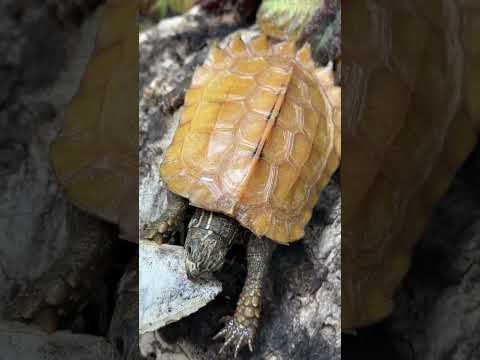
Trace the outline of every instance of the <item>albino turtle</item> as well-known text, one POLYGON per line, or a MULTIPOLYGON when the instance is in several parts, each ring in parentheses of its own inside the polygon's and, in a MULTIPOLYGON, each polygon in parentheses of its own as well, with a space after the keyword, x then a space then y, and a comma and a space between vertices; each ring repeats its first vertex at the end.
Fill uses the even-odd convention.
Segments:
POLYGON ((159 234, 167 238, 183 220, 188 203, 197 208, 189 224, 185 245, 187 254, 186 265, 187 272, 192 279, 222 268, 227 251, 243 226, 251 232, 247 253, 248 259, 248 275, 234 316, 227 321, 226 326, 217 336, 224 336, 226 340, 222 350, 232 342, 235 346, 235 356, 242 345, 247 343, 252 350, 255 334, 259 325, 263 287, 275 243, 286 245, 301 239, 321 191, 337 168, 340 160, 340 88, 335 86, 331 66, 316 70, 308 43, 299 52, 291 41, 271 45, 263 34, 246 45, 237 33, 225 48, 213 47, 204 65, 196 69, 190 89, 186 93, 182 116, 173 140, 166 152, 160 171, 163 179, 169 190, 169 208, 158 223, 159 234))

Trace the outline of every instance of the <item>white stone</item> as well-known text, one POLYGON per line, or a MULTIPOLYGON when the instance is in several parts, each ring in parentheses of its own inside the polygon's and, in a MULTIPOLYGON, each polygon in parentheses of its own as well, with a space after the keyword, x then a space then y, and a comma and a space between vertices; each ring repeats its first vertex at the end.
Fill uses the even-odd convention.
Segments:
POLYGON ((163 244, 159 245, 151 241, 141 240, 139 246, 139 265, 140 269, 139 282, 139 330, 141 334, 158 329, 193 313, 215 298, 222 289, 221 283, 216 280, 206 280, 192 281, 187 277, 185 267, 185 252, 183 247, 163 244))

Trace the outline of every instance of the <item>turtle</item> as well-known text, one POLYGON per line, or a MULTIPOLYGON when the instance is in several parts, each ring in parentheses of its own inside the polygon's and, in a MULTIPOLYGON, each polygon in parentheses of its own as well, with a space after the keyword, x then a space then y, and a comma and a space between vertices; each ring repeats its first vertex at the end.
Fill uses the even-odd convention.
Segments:
POLYGON ((195 70, 190 87, 186 93, 179 123, 171 143, 165 152, 159 171, 168 191, 168 207, 156 223, 159 238, 168 238, 185 219, 188 206, 195 209, 189 222, 185 242, 187 275, 193 279, 208 276, 222 267, 227 253, 235 239, 247 231, 247 275, 234 315, 225 319, 225 326, 213 339, 225 337, 221 352, 233 344, 236 357, 240 348, 246 345, 253 351, 253 345, 260 321, 263 287, 266 281, 272 254, 277 244, 286 245, 301 239, 322 191, 338 167, 341 153, 340 129, 341 109, 341 88, 335 84, 332 65, 316 68, 308 42, 299 50, 292 40, 273 44, 264 33, 245 43, 237 31, 223 48, 214 43, 204 63, 195 70))
POLYGON ((119 238, 105 223, 117 224, 121 237, 133 243, 138 242, 137 210, 134 205, 138 204, 136 193, 138 178, 137 139, 130 136, 137 126, 137 108, 135 88, 138 81, 137 28, 137 1, 111 0, 90 0, 61 2, 49 1, 47 5, 60 24, 63 31, 78 31, 80 26, 97 10, 101 11, 94 49, 84 72, 79 88, 63 114, 63 125, 50 145, 49 159, 52 171, 59 185, 56 189, 62 192, 68 203, 65 222, 65 230, 74 240, 71 248, 66 249, 63 257, 52 265, 50 270, 20 292, 14 302, 13 318, 36 323, 49 333, 66 323, 107 272, 112 253, 113 241, 119 238))
POLYGON ((478 84, 480 80, 477 68, 473 66, 478 60, 478 42, 474 41, 475 27, 478 23, 470 9, 479 7, 471 2, 449 1, 396 2, 363 0, 349 0, 342 2, 345 19, 342 30, 343 52, 343 84, 350 90, 344 101, 345 106, 342 139, 345 144, 341 170, 342 176, 343 217, 342 230, 342 331, 347 332, 382 321, 390 315, 394 308, 394 297, 408 271, 414 246, 420 238, 436 205, 449 187, 455 174, 479 141, 480 121, 478 84))

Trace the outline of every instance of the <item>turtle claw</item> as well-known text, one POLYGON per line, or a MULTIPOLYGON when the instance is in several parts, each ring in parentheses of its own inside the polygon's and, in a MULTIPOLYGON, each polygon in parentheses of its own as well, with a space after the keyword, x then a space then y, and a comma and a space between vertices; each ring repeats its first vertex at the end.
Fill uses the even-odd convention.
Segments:
POLYGON ((168 241, 175 231, 176 229, 176 222, 174 221, 174 217, 169 214, 164 218, 161 218, 161 219, 158 225, 157 232, 155 235, 155 241, 162 243, 168 242, 168 241))
POLYGON ((188 205, 188 201, 174 193, 168 192, 167 195, 167 210, 156 220, 148 228, 145 233, 146 238, 161 244, 168 242, 173 234, 177 231, 184 219, 188 205))
POLYGON ((211 339, 216 340, 221 337, 224 336, 227 331, 227 329, 225 328, 223 329, 215 335, 215 336, 211 339))
POLYGON ((226 340, 218 352, 223 353, 227 347, 231 344, 234 346, 234 358, 237 358, 238 353, 243 345, 248 345, 250 351, 253 352, 253 342, 255 334, 255 329, 246 326, 242 324, 237 320, 233 317, 227 316, 229 317, 224 317, 219 321, 225 323, 225 327, 212 338, 215 340, 222 337, 226 340))
POLYGON ((248 340, 248 345, 250 352, 253 352, 253 340, 254 339, 250 338, 248 340))

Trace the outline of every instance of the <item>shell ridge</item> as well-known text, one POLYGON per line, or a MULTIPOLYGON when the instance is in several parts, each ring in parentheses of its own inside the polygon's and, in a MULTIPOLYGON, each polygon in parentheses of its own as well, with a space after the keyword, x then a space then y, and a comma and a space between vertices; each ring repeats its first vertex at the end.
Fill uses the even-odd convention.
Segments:
MULTIPOLYGON (((242 188, 245 187, 246 179, 251 172, 256 162, 255 158, 250 164, 250 167, 245 177, 239 182, 244 185, 240 187, 238 193, 234 196, 229 198, 230 208, 225 212, 227 215, 231 215, 235 214, 235 210, 241 198, 242 188)), ((241 101, 244 107, 245 107, 244 101, 251 96, 255 89, 253 88, 246 94, 240 98, 238 97, 232 99, 228 96, 232 88, 233 85, 227 89, 225 98, 230 102, 241 101)), ((250 145, 240 141, 239 131, 240 133, 240 127, 236 126, 235 130, 234 143, 229 149, 234 149, 239 148, 239 145, 250 146, 250 145)), ((231 159, 226 155, 222 161, 222 168, 217 169, 222 171, 218 172, 223 174, 225 169, 229 163, 231 159)), ((236 75, 242 78, 251 79, 253 75, 241 74, 236 75)), ((226 73, 235 74, 231 69, 226 69, 226 73)), ((232 54, 233 59, 241 57, 237 55, 232 54)), ((236 37, 243 43, 243 41, 239 36, 236 37)), ((223 107, 226 101, 222 101, 222 107, 223 107)), ((238 40, 234 38, 231 43, 238 40)), ((225 209, 225 206, 220 206, 220 208, 225 209)), ((256 84, 256 82, 254 75, 253 78, 256 84)), ((218 120, 218 112, 217 116, 216 123, 218 120)), ((247 113, 242 116, 248 116, 247 113)), ((242 121, 238 118, 238 122, 242 121)))
POLYGON ((259 142, 251 163, 250 168, 242 182, 243 186, 240 188, 238 199, 234 206, 234 214, 235 212, 236 205, 240 202, 244 192, 247 187, 250 178, 253 172, 253 168, 257 163, 263 150, 264 146, 279 113, 279 110, 284 99, 284 91, 280 90, 277 96, 277 98, 272 109, 267 117, 267 124, 265 128, 261 138, 259 142), (270 115, 275 114, 274 117, 270 115))
MULTIPOLYGON (((287 90, 293 74, 293 66, 291 66, 289 70, 287 79, 278 92, 277 98, 272 109, 267 117, 267 123, 255 153, 253 162, 252 163, 252 167, 257 164, 263 150, 266 142, 273 128, 280 113, 282 104, 284 103, 287 90)), ((253 171, 249 170, 245 183, 244 184, 239 200, 240 204, 246 188, 248 188, 248 184, 253 171)), ((242 217, 240 223, 254 232, 252 228, 252 219, 242 217)), ((275 182, 278 176, 276 175, 277 169, 275 169, 269 174, 268 183, 275 182), (272 176, 273 171, 276 173, 272 176)), ((268 198, 271 198, 274 186, 273 185, 269 187, 268 198)), ((273 214, 272 214, 267 230, 265 233, 268 233, 272 225, 273 214)), ((237 218, 239 218, 236 211, 234 211, 237 218)), ((263 236, 265 234, 258 234, 263 236)))
MULTIPOLYGON (((267 116, 267 124, 264 130, 261 138, 254 152, 254 155, 245 176, 242 181, 231 207, 230 212, 232 214, 237 218, 239 217, 239 211, 238 206, 241 204, 243 195, 248 186, 249 180, 253 172, 254 167, 257 164, 266 141, 273 127, 278 116, 285 97, 286 90, 291 78, 292 70, 290 66, 287 80, 281 87, 277 94, 277 97, 271 111, 267 114, 262 114, 267 116)), ((231 54, 232 58, 239 58, 244 56, 233 53, 231 48, 235 43, 239 43, 247 49, 247 53, 251 56, 255 56, 248 45, 244 43, 240 35, 235 35, 227 47, 227 51, 231 54)), ((238 147, 240 137, 237 133, 241 130, 237 127, 235 137, 235 143, 234 147, 238 147)), ((257 84, 256 89, 261 88, 253 75, 254 82, 257 84)), ((253 94, 249 93, 243 98, 248 99, 253 94)), ((261 55, 268 63, 268 59, 263 55, 261 55)), ((248 228, 252 227, 245 224, 243 225, 248 228)), ((271 45, 269 45, 269 52, 271 52, 271 45)), ((225 159, 226 163, 231 159, 225 159)), ((226 71, 231 73, 230 69, 226 71)), ((255 89, 251 89, 252 93, 255 89)), ((252 78, 252 76, 247 77, 252 78)))

